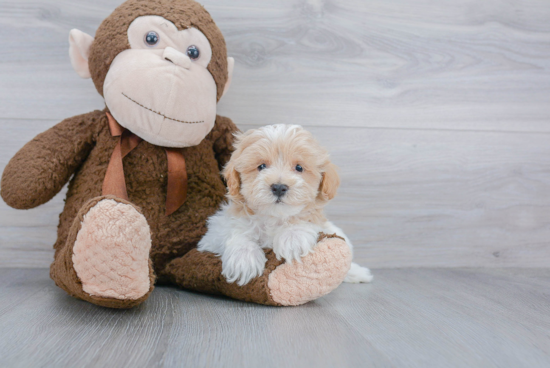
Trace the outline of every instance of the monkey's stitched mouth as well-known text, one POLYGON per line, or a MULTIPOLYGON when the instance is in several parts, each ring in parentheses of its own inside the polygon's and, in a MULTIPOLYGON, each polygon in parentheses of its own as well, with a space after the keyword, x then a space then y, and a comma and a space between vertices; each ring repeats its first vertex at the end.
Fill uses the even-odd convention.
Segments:
POLYGON ((122 92, 122 95, 139 106, 145 109, 163 117, 169 120, 170 120, 186 124, 199 124, 204 123, 204 121, 190 122, 180 120, 171 118, 159 112, 153 110, 145 106, 134 100, 122 92))

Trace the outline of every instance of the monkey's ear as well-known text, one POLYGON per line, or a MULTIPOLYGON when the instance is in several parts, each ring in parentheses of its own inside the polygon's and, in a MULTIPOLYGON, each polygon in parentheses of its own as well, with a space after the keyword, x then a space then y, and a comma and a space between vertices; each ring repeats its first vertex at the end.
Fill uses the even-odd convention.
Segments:
POLYGON ((225 95, 228 90, 232 80, 232 77, 235 63, 234 58, 230 57, 228 57, 228 78, 223 91, 222 96, 225 95))
POLYGON ((69 53, 72 66, 79 76, 85 79, 91 78, 91 74, 89 68, 89 63, 88 61, 90 49, 94 39, 93 37, 77 29, 71 29, 69 36, 69 42, 70 46, 69 53))

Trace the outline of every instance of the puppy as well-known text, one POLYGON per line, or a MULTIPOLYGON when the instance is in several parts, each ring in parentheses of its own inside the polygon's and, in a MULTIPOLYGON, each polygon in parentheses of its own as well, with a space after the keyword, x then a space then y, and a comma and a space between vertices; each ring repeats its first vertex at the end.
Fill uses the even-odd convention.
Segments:
MULTIPOLYGON (((320 232, 340 235, 352 247, 351 243, 342 230, 327 220, 323 213, 323 208, 335 195, 340 182, 335 166, 330 162, 328 153, 319 144, 308 131, 297 125, 273 125, 236 135, 235 150, 223 173, 227 183, 229 203, 223 205, 221 209, 208 220, 208 231, 198 245, 198 250, 211 252, 221 256, 223 274, 229 283, 236 282, 242 286, 263 273, 266 260, 263 248, 273 249, 276 256, 289 262, 297 261, 313 251, 320 232)), ((370 282, 373 278, 369 270, 353 263, 345 281, 353 283, 370 282)))

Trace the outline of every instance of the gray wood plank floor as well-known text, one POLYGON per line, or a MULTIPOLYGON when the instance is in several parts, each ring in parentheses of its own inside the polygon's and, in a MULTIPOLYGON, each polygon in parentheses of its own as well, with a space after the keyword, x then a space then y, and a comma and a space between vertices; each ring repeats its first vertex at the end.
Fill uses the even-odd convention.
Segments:
MULTIPOLYGON (((336 131, 329 127, 309 127, 311 131, 322 140, 332 153, 333 160, 341 165, 342 186, 337 197, 327 208, 327 215, 349 234, 356 247, 355 256, 358 262, 375 267, 524 267, 548 267, 550 263, 550 174, 549 166, 550 148, 548 136, 531 133, 507 134, 490 132, 442 131, 423 132, 380 129, 343 128, 336 131)), ((0 202, 0 267, 48 267, 53 257, 52 245, 55 241, 58 216, 63 207, 64 191, 52 201, 36 209, 25 211, 17 211, 0 202)), ((9 120, 11 134, 29 139, 46 128, 51 121, 25 120, 9 120)), ((0 147, 0 168, 20 148, 21 142, 16 139, 0 147)), ((242 130, 252 126, 240 124, 242 130)))
POLYGON ((375 270, 376 282, 369 285, 343 285, 331 294, 307 305, 295 308, 272 308, 182 291, 168 287, 158 287, 147 302, 135 309, 124 311, 101 308, 69 297, 49 280, 47 269, 0 269, 0 367, 326 367, 550 367, 550 269, 396 269, 375 270))

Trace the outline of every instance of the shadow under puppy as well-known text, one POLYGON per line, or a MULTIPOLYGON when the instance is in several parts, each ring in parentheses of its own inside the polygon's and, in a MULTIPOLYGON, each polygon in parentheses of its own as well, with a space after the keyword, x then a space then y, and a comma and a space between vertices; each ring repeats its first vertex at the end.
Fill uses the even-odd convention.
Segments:
MULTIPOLYGON (((223 173, 227 183, 229 202, 208 220, 208 231, 197 246, 200 252, 211 252, 221 257, 223 276, 231 283, 236 282, 242 286, 263 274, 266 261, 264 249, 272 249, 279 260, 283 259, 287 262, 301 262, 301 258, 313 252, 320 233, 335 234, 343 238, 351 249, 352 244, 342 230, 326 219, 322 208, 335 196, 340 182, 335 165, 330 162, 328 153, 308 131, 297 125, 271 125, 236 135, 235 150, 223 173)), ((370 282, 373 277, 368 269, 353 263, 344 281, 353 283, 370 282)))

